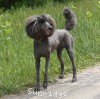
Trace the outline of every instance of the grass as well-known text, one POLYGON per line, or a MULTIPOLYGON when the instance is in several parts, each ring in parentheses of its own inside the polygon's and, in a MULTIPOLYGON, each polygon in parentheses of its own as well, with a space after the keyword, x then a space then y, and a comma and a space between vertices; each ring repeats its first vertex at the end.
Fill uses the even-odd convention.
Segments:
MULTIPOLYGON (((1 14, 0 17, 0 68, 0 95, 7 94, 15 93, 18 92, 27 86, 34 86, 35 84, 35 68, 34 64, 33 47, 33 40, 28 37, 27 36, 24 29, 25 25, 25 21, 27 17, 31 15, 43 13, 47 13, 54 17, 56 21, 58 29, 59 28, 63 28, 64 26, 64 19, 62 15, 62 12, 65 5, 70 6, 76 13, 78 17, 78 20, 77 27, 71 32, 74 38, 75 44, 74 42, 75 62, 78 70, 86 67, 90 65, 94 64, 100 60, 100 46, 99 48, 100 42, 100 21, 99 23, 100 17, 100 1, 96 0, 83 0, 81 1, 73 2, 57 3, 53 6, 52 2, 47 4, 49 5, 44 5, 44 7, 32 8, 23 6, 14 10, 7 11, 1 14)), ((59 74, 59 62, 56 56, 56 52, 54 51, 51 55, 51 60, 49 70, 49 81, 53 81, 55 78, 57 73, 58 76, 59 74)), ((73 72, 71 71, 72 67, 67 54, 65 50, 64 49, 63 56, 63 57, 65 65, 65 73, 67 74, 73 72)), ((44 67, 45 62, 43 58, 42 60, 41 65, 41 73, 40 71, 41 78, 41 82, 43 81, 44 67)))

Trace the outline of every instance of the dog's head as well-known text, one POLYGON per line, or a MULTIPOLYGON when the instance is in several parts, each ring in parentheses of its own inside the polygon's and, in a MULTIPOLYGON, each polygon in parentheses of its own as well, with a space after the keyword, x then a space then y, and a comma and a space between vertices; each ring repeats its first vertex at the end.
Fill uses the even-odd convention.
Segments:
POLYGON ((54 19, 50 16, 46 14, 40 14, 42 15, 33 16, 29 17, 26 23, 26 31, 28 36, 30 37, 38 40, 41 39, 48 37, 49 37, 54 33, 55 27, 55 23, 54 19))

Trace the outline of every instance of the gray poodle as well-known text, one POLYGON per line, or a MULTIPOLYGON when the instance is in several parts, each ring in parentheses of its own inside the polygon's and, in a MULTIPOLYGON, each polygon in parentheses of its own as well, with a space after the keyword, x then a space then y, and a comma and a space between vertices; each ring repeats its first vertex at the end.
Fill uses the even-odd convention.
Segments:
POLYGON ((77 22, 76 16, 75 15, 72 10, 68 8, 64 8, 64 10, 63 14, 66 20, 65 21, 65 28, 63 29, 55 29, 55 23, 54 19, 50 16, 46 14, 42 14, 34 16, 29 17, 26 22, 26 30, 27 34, 29 37, 34 39, 34 53, 35 59, 36 75, 36 84, 35 91, 39 91, 40 89, 40 80, 39 76, 40 64, 40 59, 41 57, 45 57, 46 58, 45 69, 44 79, 43 86, 45 88, 47 88, 48 84, 48 68, 50 60, 50 53, 54 50, 58 51, 57 52, 57 56, 60 62, 61 69, 59 77, 59 79, 62 79, 64 75, 64 63, 62 59, 62 52, 64 48, 67 50, 68 54, 72 64, 73 70, 73 77, 72 82, 75 82, 76 80, 76 69, 74 61, 73 50, 73 40, 72 36, 69 32, 68 30, 72 30, 75 26, 77 22))

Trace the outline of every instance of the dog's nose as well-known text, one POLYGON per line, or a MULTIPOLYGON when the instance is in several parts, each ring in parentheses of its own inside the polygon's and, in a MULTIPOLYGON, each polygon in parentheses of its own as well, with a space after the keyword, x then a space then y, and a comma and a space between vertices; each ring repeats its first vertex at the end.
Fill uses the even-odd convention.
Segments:
POLYGON ((52 30, 52 27, 47 28, 50 30, 52 30))

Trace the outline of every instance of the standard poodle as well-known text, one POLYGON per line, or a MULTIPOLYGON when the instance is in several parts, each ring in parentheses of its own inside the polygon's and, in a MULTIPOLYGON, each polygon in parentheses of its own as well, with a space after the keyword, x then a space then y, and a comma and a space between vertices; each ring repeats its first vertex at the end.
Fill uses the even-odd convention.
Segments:
POLYGON ((48 68, 50 60, 50 53, 54 50, 58 51, 57 52, 57 56, 60 62, 61 69, 59 77, 59 79, 62 79, 64 75, 64 63, 62 57, 62 52, 64 48, 67 50, 68 54, 72 64, 73 70, 73 75, 72 82, 75 82, 76 80, 76 67, 74 62, 73 49, 73 40, 72 36, 69 32, 69 30, 72 30, 75 26, 77 22, 77 19, 74 13, 71 9, 67 8, 64 8, 63 14, 65 18, 65 25, 64 29, 55 29, 55 22, 53 18, 50 15, 46 14, 35 15, 28 18, 26 22, 26 28, 25 26, 26 32, 29 37, 34 39, 34 53, 35 59, 36 75, 36 84, 35 91, 39 91, 40 89, 40 80, 39 76, 40 64, 40 59, 41 57, 45 57, 46 58, 45 69, 44 78, 43 87, 46 88, 47 88, 48 84, 48 68))

